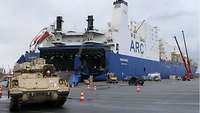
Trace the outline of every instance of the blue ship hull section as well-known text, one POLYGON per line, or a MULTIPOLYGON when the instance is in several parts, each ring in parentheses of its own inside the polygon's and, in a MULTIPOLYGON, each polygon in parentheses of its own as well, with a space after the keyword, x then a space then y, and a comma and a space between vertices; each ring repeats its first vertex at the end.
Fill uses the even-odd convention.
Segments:
POLYGON ((36 53, 32 52, 33 53, 26 53, 25 55, 21 55, 19 59, 17 61, 18 64, 21 64, 25 62, 30 62, 35 59, 40 58, 40 53, 36 53))
MULTIPOLYGON (((169 77, 169 75, 176 75, 183 76, 185 73, 185 69, 183 65, 184 64, 175 64, 163 62, 148 60, 130 56, 128 56, 120 54, 113 53, 112 51, 107 50, 105 55, 106 59, 106 69, 105 73, 95 77, 96 80, 106 80, 106 73, 108 72, 112 72, 116 74, 119 80, 123 80, 126 76, 133 76, 138 77, 147 76, 149 72, 150 73, 154 73, 157 72, 161 74, 161 78, 164 79, 170 78, 169 77)), ((40 57, 40 53, 27 53, 29 54, 22 55, 18 61, 16 62, 18 63, 29 62, 32 60, 40 57)), ((196 69, 197 68, 192 67, 192 72, 195 73, 196 69)))
MULTIPOLYGON (((147 76, 149 72, 150 73, 154 73, 157 72, 161 74, 161 78, 164 79, 170 78, 169 77, 169 75, 174 75, 183 76, 185 73, 185 69, 183 65, 184 64, 174 64, 163 62, 148 60, 125 55, 117 54, 114 53, 109 51, 110 52, 106 52, 106 56, 107 68, 108 72, 112 72, 116 74, 119 80, 123 80, 126 76, 133 76, 138 77, 147 76), (125 61, 123 60, 119 60, 121 59, 125 59, 125 61)), ((105 80, 106 78, 105 74, 103 74, 101 75, 96 77, 96 80, 105 80)), ((192 72, 195 73, 196 69, 197 68, 192 68, 192 72)))

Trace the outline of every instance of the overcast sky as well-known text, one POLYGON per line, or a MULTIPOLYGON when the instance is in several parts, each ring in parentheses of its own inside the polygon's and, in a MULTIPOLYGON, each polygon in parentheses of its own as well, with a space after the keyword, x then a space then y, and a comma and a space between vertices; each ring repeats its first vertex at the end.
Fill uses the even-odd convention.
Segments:
MULTIPOLYGON (((28 46, 32 39, 42 28, 52 24, 55 19, 56 15, 62 15, 65 21, 64 26, 65 31, 72 29, 82 31, 86 28, 86 21, 87 15, 94 15, 95 19, 95 28, 100 29, 106 29, 107 23, 111 20, 112 8, 112 2, 115 0, 31 0, 0 0, 0 66, 3 65, 7 67, 14 64, 21 54, 28 50, 28 46)), ((171 38, 176 34, 181 43, 182 41, 181 32, 182 28, 185 32, 188 44, 189 52, 190 56, 196 61, 199 61, 198 58, 200 55, 198 44, 199 44, 199 36, 198 32, 200 28, 199 17, 198 0, 127 0, 129 4, 129 20, 141 21, 144 19, 149 23, 154 26, 158 26, 160 28, 160 32, 161 36, 167 40, 171 40, 170 44, 175 41, 171 38)))

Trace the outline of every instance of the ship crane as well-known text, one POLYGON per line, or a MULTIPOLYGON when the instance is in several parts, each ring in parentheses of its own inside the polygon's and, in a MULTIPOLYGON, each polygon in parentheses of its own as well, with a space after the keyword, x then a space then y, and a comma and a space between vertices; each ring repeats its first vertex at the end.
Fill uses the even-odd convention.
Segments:
POLYGON ((187 64, 188 72, 188 76, 191 80, 192 76, 192 71, 190 63, 189 55, 188 54, 187 47, 185 39, 184 31, 182 29, 182 33, 184 41, 185 48, 187 57, 187 64))
POLYGON ((187 48, 185 40, 184 31, 182 31, 184 42, 187 56, 187 63, 180 48, 180 46, 177 40, 176 36, 174 36, 174 38, 176 42, 178 48, 181 55, 181 59, 182 58, 186 73, 185 74, 183 78, 184 81, 188 80, 189 81, 192 77, 192 73, 190 65, 190 63, 188 55, 187 48))
MULTIPOLYGON (((53 25, 50 26, 50 28, 48 27, 42 29, 34 38, 31 42, 29 46, 30 47, 30 51, 33 52, 35 52, 38 46, 44 42, 46 40, 51 38, 51 40, 61 41, 59 40, 62 40, 58 38, 62 38, 62 24, 64 21, 62 20, 62 16, 57 16, 56 23, 56 29, 54 28, 55 26, 53 25)), ((62 43, 56 42, 52 43, 55 44, 60 44, 62 43)))
POLYGON ((50 32, 48 32, 47 28, 43 28, 34 38, 31 42, 29 46, 30 47, 30 51, 35 52, 38 46, 46 39, 52 35, 50 32))
POLYGON ((134 31, 133 29, 134 36, 133 36, 135 39, 136 35, 145 22, 145 21, 144 19, 138 27, 136 26, 134 26, 134 31))
POLYGON ((134 33, 136 34, 143 25, 145 22, 145 20, 143 20, 139 26, 137 26, 139 27, 134 29, 134 33))

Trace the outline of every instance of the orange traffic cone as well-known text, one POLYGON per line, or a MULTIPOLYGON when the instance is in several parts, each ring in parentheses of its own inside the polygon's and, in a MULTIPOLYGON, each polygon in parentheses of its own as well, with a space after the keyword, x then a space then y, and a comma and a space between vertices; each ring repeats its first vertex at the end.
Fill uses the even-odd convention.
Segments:
POLYGON ((81 91, 80 96, 80 101, 83 102, 85 100, 84 93, 85 92, 81 91))
POLYGON ((3 88, 2 90, 2 85, 0 83, 0 99, 2 96, 2 92, 3 88))
POLYGON ((90 89, 90 85, 87 85, 87 88, 90 89))
POLYGON ((141 92, 141 86, 139 85, 136 86, 136 91, 137 93, 141 92))
POLYGON ((96 90, 96 86, 94 86, 94 90, 96 90))

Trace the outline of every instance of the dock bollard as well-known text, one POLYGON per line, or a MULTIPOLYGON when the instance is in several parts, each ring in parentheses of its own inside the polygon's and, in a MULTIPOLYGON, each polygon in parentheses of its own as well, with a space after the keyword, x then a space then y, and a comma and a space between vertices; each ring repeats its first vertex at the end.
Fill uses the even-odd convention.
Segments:
POLYGON ((85 92, 81 91, 80 96, 80 101, 83 102, 85 100, 84 93, 85 92))

